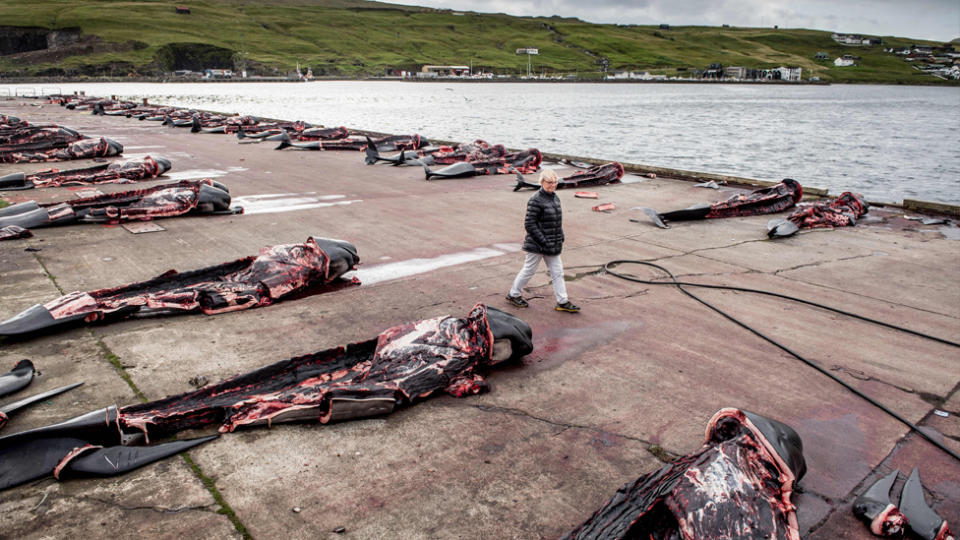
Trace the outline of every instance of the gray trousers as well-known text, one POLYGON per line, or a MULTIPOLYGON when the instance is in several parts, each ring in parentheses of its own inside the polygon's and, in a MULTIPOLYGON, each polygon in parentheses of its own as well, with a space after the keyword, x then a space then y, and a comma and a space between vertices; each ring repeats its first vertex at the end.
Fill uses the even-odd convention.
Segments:
POLYGON ((522 290, 534 275, 541 260, 545 261, 553 286, 557 303, 562 304, 568 301, 563 274, 562 262, 559 255, 549 256, 527 252, 523 267, 516 277, 510 291, 510 296, 522 296, 522 290))

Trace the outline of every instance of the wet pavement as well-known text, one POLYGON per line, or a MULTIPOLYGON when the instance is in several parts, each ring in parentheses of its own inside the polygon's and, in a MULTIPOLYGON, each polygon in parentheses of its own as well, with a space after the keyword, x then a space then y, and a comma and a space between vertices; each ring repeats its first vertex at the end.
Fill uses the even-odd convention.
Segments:
MULTIPOLYGON (((169 269, 190 270, 254 254, 263 246, 304 241, 310 235, 345 239, 358 246, 364 285, 236 313, 143 319, 64 332, 23 342, 0 344, 0 372, 29 357, 41 372, 28 394, 82 380, 86 385, 14 416, 4 433, 44 425, 112 404, 125 405, 191 390, 194 376, 212 382, 280 360, 372 337, 396 324, 448 314, 463 316, 477 301, 513 312, 533 326, 535 350, 519 364, 490 372, 491 393, 464 398, 436 397, 385 417, 327 425, 288 425, 240 430, 196 449, 117 478, 62 482, 47 478, 0 493, 0 538, 100 537, 215 538, 556 538, 582 522, 623 484, 662 465, 662 460, 698 449, 708 419, 721 407, 739 407, 786 422, 802 435, 808 467, 795 501, 803 538, 872 538, 849 510, 856 496, 889 470, 919 467, 930 504, 960 529, 960 464, 856 395, 670 287, 632 283, 599 271, 611 259, 653 260, 686 281, 757 288, 800 297, 960 342, 960 244, 955 225, 922 225, 897 208, 874 208, 856 228, 808 232, 780 241, 766 240, 766 216, 674 224, 670 230, 656 229, 635 206, 665 211, 726 198, 741 188, 701 189, 689 182, 632 176, 627 184, 599 187, 599 200, 573 198, 573 190, 561 191, 566 239, 563 257, 570 296, 584 311, 575 315, 557 312, 545 267, 529 284, 530 309, 512 308, 502 299, 522 263, 523 213, 530 191, 514 192, 511 176, 424 181, 422 169, 363 164, 361 152, 274 151, 275 143, 239 144, 234 136, 209 134, 14 100, 0 102, 0 111, 38 123, 56 123, 123 142, 128 155, 162 155, 173 160, 173 179, 216 177, 249 212, 243 215, 158 219, 163 231, 135 234, 119 226, 84 225, 34 230, 34 238, 0 243, 0 320, 65 293, 149 279, 169 269), (613 213, 593 212, 593 205, 615 202, 613 213)), ((960 366, 958 349, 793 302, 740 292, 694 289, 697 295, 781 342, 923 427, 954 451, 960 451, 960 366)), ((76 187, 3 193, 11 201, 72 198, 76 187)), ((0 165, 0 173, 87 166, 81 163, 0 165)), ((657 274, 641 266, 620 268, 645 279, 657 274)), ((130 189, 131 185, 103 185, 103 193, 130 189)))

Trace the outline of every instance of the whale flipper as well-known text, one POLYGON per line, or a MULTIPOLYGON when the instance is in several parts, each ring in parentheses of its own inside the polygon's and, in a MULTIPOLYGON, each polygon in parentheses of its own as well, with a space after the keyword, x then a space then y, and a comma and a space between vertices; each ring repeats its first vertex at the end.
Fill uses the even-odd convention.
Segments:
POLYGON ((854 515, 869 525, 872 533, 879 536, 898 536, 902 534, 906 524, 906 519, 895 505, 890 502, 889 493, 899 473, 897 469, 876 482, 859 497, 855 501, 852 508, 854 515))
POLYGON ((128 472, 218 438, 218 434, 209 436, 160 444, 152 446, 116 446, 105 448, 90 446, 84 451, 76 453, 74 457, 67 457, 54 469, 57 480, 71 478, 94 477, 110 477, 128 472))
POLYGON ((946 521, 937 514, 926 502, 919 476, 918 470, 915 466, 903 487, 899 504, 899 508, 908 521, 908 528, 923 540, 944 540, 952 537, 946 521))

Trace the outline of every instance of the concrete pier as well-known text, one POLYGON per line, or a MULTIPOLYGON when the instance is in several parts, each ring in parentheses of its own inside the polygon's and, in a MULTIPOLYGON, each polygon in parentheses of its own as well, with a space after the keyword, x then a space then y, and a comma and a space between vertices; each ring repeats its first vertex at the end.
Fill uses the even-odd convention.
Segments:
MULTIPOLYGON (((960 242, 955 225, 923 225, 899 208, 873 208, 855 228, 806 232, 780 241, 766 240, 766 216, 674 224, 668 231, 655 228, 635 206, 671 210, 727 198, 739 188, 704 189, 676 180, 629 174, 621 185, 599 187, 600 200, 579 199, 561 190, 566 237, 563 258, 570 298, 584 309, 577 315, 557 312, 545 268, 529 284, 530 309, 515 309, 503 298, 522 262, 523 214, 530 191, 514 192, 512 176, 425 181, 420 167, 364 166, 362 152, 274 151, 275 143, 239 144, 234 136, 204 134, 121 117, 95 116, 35 100, 0 101, 0 111, 40 124, 55 123, 124 143, 126 155, 161 155, 173 160, 172 179, 214 177, 251 210, 248 214, 156 220, 164 231, 134 234, 120 226, 83 225, 35 230, 31 239, 0 242, 0 321, 70 291, 84 291, 148 279, 172 268, 187 271, 257 253, 262 246, 303 241, 310 235, 346 239, 357 246, 369 284, 236 313, 143 319, 73 330, 22 342, 0 344, 0 373, 29 357, 42 373, 23 396, 81 380, 84 386, 13 416, 4 434, 48 424, 112 404, 125 405, 187 391, 197 375, 213 382, 283 359, 373 337, 390 326, 440 315, 464 315, 477 301, 513 312, 532 325, 536 349, 522 363, 489 373, 490 393, 466 398, 439 396, 385 417, 330 425, 306 424, 246 429, 118 478, 58 482, 51 477, 0 492, 0 538, 556 538, 578 525, 625 483, 701 446, 707 421, 720 407, 740 407, 787 423, 803 437, 808 471, 795 498, 802 537, 811 539, 874 538, 851 513, 852 501, 881 475, 919 467, 930 505, 956 529, 960 528, 960 463, 843 387, 670 287, 630 283, 599 271, 610 259, 654 260, 686 281, 759 288, 818 302, 960 342, 960 242), (604 201, 616 203, 610 214, 590 210, 604 201)), ((960 451, 960 353, 959 349, 789 301, 738 292, 692 289, 697 295, 781 342, 918 424, 954 451, 960 451)), ((73 198, 75 187, 0 193, 10 202, 73 198)), ((0 166, 0 173, 91 165, 84 162, 0 166)), ((646 279, 657 274, 636 265, 620 269, 646 279)), ((131 189, 131 185, 103 185, 103 193, 131 189)))

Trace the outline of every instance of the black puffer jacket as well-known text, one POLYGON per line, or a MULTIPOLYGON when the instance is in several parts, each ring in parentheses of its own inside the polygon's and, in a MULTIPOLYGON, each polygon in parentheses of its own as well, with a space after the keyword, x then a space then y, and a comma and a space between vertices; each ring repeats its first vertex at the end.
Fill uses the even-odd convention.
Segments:
POLYGON ((561 254, 564 237, 562 226, 562 212, 559 198, 555 193, 549 194, 540 188, 528 201, 525 222, 526 236, 522 248, 525 252, 538 253, 544 255, 557 255, 561 254))

